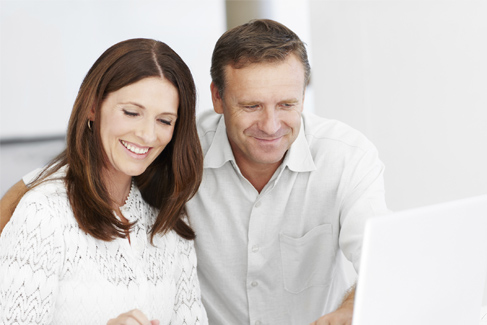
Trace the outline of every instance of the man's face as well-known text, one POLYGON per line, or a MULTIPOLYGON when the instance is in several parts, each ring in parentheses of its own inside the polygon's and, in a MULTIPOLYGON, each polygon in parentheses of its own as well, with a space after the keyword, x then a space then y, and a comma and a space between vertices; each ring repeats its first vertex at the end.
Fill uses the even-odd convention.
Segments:
POLYGON ((225 73, 226 83, 222 99, 213 83, 211 87, 215 112, 224 114, 227 131, 227 135, 237 163, 241 169, 250 169, 271 167, 277 168, 284 158, 285 154, 297 137, 300 129, 304 97, 304 68, 295 55, 291 54, 283 61, 272 63, 256 63, 240 69, 235 69, 230 66, 226 66, 225 73))

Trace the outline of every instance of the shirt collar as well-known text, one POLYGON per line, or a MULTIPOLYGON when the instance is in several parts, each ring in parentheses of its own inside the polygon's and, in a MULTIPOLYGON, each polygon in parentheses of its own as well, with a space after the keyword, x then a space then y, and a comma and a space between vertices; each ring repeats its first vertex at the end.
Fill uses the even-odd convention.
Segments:
POLYGON ((310 151, 309 145, 305 135, 304 128, 304 123, 302 118, 300 130, 296 139, 287 153, 283 162, 283 165, 288 167, 291 171, 298 172, 308 172, 313 171, 317 169, 310 151))
MULTIPOLYGON (((223 116, 221 116, 214 137, 204 159, 204 168, 218 168, 224 165, 228 161, 235 161, 233 153, 227 136, 225 124, 223 116)), ((307 172, 316 170, 316 166, 314 163, 304 131, 304 125, 302 121, 298 136, 287 153, 283 162, 283 167, 287 166, 291 171, 300 172, 307 172)))
POLYGON ((235 161, 233 153, 227 136, 225 124, 223 114, 220 118, 214 137, 210 146, 205 156, 204 161, 204 168, 218 168, 224 165, 228 161, 235 161))

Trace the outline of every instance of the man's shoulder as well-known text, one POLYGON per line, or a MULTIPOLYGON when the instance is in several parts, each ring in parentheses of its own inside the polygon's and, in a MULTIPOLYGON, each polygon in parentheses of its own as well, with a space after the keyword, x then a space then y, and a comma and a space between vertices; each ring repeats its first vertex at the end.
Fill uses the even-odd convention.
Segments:
POLYGON ((375 149, 375 147, 372 143, 363 133, 343 122, 337 120, 324 118, 311 113, 303 113, 303 124, 304 132, 309 144, 318 143, 325 141, 335 143, 338 145, 354 148, 359 148, 363 150, 375 149))
POLYGON ((217 129, 220 121, 223 115, 215 113, 213 110, 205 110, 197 115, 197 121, 196 119, 198 134, 203 148, 205 151, 211 143, 213 139, 217 129))
POLYGON ((200 134, 200 136, 206 132, 213 132, 217 129, 220 119, 222 115, 216 113, 212 110, 205 110, 197 114, 196 120, 198 131, 200 134))

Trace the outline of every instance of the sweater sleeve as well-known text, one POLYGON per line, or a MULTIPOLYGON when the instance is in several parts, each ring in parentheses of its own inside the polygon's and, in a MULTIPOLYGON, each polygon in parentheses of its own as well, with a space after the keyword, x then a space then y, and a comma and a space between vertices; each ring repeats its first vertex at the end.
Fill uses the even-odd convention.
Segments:
POLYGON ((59 215, 55 217, 54 212, 59 212, 54 210, 49 203, 49 197, 35 189, 27 193, 20 202, 11 219, 0 237, 0 324, 49 324, 53 316, 59 277, 62 261, 62 231, 59 221, 59 215))
POLYGON ((201 300, 201 296, 200 287, 197 275, 196 253, 194 247, 194 242, 183 239, 178 236, 177 255, 176 254, 177 264, 175 275, 176 277, 176 293, 175 302, 171 324, 208 324, 207 315, 201 300))

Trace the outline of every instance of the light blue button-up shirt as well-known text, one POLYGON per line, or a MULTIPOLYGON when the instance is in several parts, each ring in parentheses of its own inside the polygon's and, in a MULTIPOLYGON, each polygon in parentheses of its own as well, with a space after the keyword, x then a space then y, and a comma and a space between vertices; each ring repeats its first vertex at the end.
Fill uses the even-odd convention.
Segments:
POLYGON ((203 181, 197 194, 187 205, 190 221, 197 235, 196 242, 199 275, 203 299, 211 324, 308 324, 337 307, 349 285, 343 271, 340 249, 358 270, 363 229, 367 218, 388 212, 384 197, 383 174, 384 167, 378 156, 376 148, 360 133, 342 123, 304 114, 299 134, 280 166, 260 193, 244 178, 236 164, 227 136, 223 117, 207 110, 198 119, 199 132, 205 157, 203 181))

